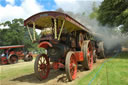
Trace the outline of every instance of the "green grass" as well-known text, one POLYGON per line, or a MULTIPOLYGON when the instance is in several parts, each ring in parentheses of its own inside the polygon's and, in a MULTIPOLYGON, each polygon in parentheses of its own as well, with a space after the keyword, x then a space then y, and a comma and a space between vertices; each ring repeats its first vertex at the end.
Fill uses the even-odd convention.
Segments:
POLYGON ((26 65, 19 64, 21 65, 15 66, 17 64, 13 65, 15 64, 11 65, 11 64, 7 66, 5 64, 6 68, 2 66, 0 69, 0 80, 7 79, 11 79, 16 77, 21 76, 25 74, 29 74, 34 72, 33 66, 34 68, 33 63, 29 64, 29 63, 24 64, 26 65))
POLYGON ((113 58, 109 58, 109 60, 108 58, 109 62, 104 63, 104 65, 103 64, 101 65, 95 69, 88 75, 85 76, 78 81, 77 85, 88 85, 91 80, 94 79, 91 84, 89 85, 128 85, 128 51, 127 53, 125 52, 122 53, 118 54, 117 56, 113 58), (100 71, 101 72, 98 72, 100 68, 102 65, 104 66, 102 67, 100 71), (107 74, 108 76, 108 84, 107 81, 107 74), (97 76, 94 78, 95 74, 97 76), (107 68, 107 73, 106 70, 106 66, 107 68))

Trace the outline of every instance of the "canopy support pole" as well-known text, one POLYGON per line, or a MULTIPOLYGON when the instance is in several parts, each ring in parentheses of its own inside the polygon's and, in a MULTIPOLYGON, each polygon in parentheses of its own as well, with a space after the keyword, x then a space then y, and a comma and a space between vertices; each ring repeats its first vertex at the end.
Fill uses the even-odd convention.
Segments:
POLYGON ((60 40, 60 36, 61 36, 64 25, 65 21, 64 19, 59 33, 58 40, 60 40))
POLYGON ((29 29, 28 24, 27 27, 30 38, 32 41, 33 42, 32 36, 29 29))
POLYGON ((57 39, 57 33, 56 22, 56 18, 54 18, 54 33, 55 37, 54 35, 55 39, 57 39))
POLYGON ((33 41, 36 41, 35 32, 35 23, 33 21, 33 39, 34 37, 33 41))

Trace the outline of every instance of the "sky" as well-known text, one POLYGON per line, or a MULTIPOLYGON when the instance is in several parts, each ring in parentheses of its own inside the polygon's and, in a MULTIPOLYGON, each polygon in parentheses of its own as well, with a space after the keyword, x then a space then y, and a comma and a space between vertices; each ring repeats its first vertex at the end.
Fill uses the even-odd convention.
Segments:
POLYGON ((91 10, 91 6, 92 2, 95 2, 93 1, 98 2, 98 1, 100 2, 104 0, 0 0, 0 22, 4 22, 8 20, 13 20, 15 18, 21 18, 25 19, 33 15, 34 14, 44 11, 53 11, 57 9, 57 8, 61 8, 66 11, 71 11, 76 13, 78 12, 82 12, 83 10, 87 12, 89 11, 87 10, 91 10))

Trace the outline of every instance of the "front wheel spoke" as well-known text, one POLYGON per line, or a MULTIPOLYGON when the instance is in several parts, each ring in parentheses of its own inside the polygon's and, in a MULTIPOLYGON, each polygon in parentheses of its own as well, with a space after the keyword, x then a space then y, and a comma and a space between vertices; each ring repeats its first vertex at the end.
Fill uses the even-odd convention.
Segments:
POLYGON ((40 73, 42 75, 45 73, 41 70, 40 73))
POLYGON ((49 71, 50 70, 49 67, 50 67, 49 63, 49 59, 47 55, 43 54, 42 54, 38 56, 37 57, 35 62, 36 66, 35 64, 34 70, 36 74, 36 76, 41 79, 46 79, 48 77, 49 71), (39 77, 39 76, 40 76, 41 77, 39 77))
POLYGON ((39 60, 41 64, 42 62, 41 58, 40 60, 39 60))
POLYGON ((38 67, 38 71, 41 71, 40 67, 39 69, 38 67))
POLYGON ((38 69, 40 66, 40 64, 38 64, 38 69))
POLYGON ((45 70, 44 68, 44 72, 47 73, 47 67, 45 70))
POLYGON ((42 62, 41 57, 38 62, 38 64, 42 64, 42 62))
POLYGON ((45 63, 46 59, 43 59, 43 63, 45 63))
POLYGON ((43 74, 45 74, 45 69, 42 69, 43 74))

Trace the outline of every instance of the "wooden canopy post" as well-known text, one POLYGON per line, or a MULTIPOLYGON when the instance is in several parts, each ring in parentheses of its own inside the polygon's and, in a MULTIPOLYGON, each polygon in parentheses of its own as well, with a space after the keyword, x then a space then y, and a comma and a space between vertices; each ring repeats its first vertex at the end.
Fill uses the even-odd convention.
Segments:
POLYGON ((36 41, 35 32, 35 22, 33 22, 33 39, 34 37, 33 41, 36 41))
POLYGON ((56 22, 56 18, 54 18, 54 33, 55 37, 54 35, 55 39, 57 39, 57 33, 56 22))
POLYGON ((60 36, 61 36, 64 25, 65 21, 64 19, 59 33, 58 40, 60 40, 60 36))
POLYGON ((32 41, 33 42, 32 36, 29 29, 28 24, 27 27, 30 38, 32 41))

